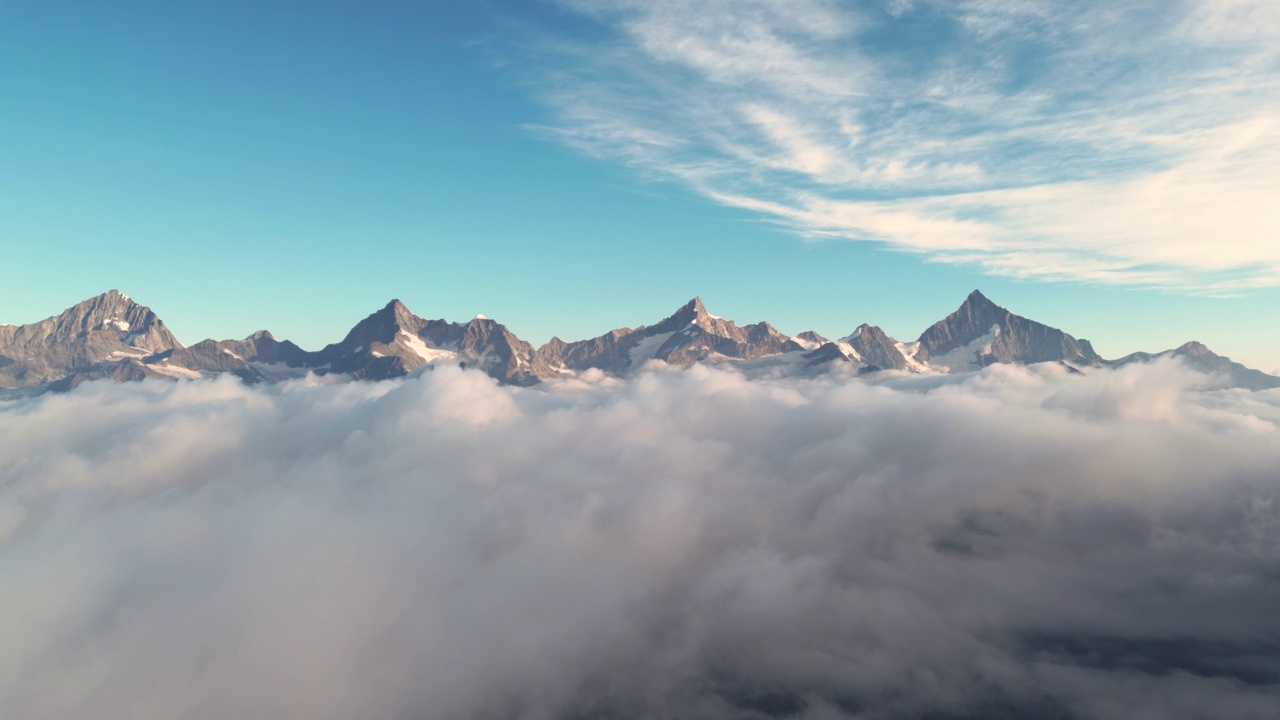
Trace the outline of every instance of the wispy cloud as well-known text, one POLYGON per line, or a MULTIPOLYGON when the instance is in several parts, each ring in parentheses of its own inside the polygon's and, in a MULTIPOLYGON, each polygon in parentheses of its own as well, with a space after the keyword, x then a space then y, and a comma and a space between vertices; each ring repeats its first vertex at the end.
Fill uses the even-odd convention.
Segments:
POLYGON ((938 261, 974 264, 998 274, 1161 286, 1208 293, 1280 283, 1280 203, 1280 80, 1280 5, 1262 0, 1113 3, 1018 0, 835 2, 563 0, 559 6, 596 24, 590 38, 561 36, 553 24, 524 36, 527 79, 555 114, 548 132, 585 152, 680 182, 720 202, 754 210, 805 236, 876 241, 938 261))

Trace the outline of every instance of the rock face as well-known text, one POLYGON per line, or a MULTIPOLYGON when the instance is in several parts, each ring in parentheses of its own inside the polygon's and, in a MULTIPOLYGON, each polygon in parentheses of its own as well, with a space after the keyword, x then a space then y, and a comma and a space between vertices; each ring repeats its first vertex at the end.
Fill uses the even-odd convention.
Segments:
POLYGON ((1142 363, 1151 362, 1161 357, 1180 358, 1185 365, 1197 371, 1222 378, 1227 386, 1256 390, 1270 389, 1280 387, 1280 377, 1249 368, 1226 357, 1215 354, 1207 347, 1198 341, 1190 341, 1175 349, 1154 353, 1137 352, 1115 361, 1109 361, 1105 364, 1117 367, 1136 362, 1142 363))
POLYGON ((13 388, 38 385, 59 380, 78 373, 108 377, 114 371, 110 366, 129 360, 139 360, 182 347, 161 320, 148 308, 138 304, 115 289, 74 306, 54 317, 29 325, 0 327, 0 386, 13 388))
POLYGON ((652 359, 678 365, 686 365, 721 358, 748 360, 782 353, 806 350, 805 346, 778 331, 766 322, 743 326, 708 313, 700 298, 694 298, 660 323, 635 329, 622 328, 592 339, 569 343, 554 338, 537 351, 552 369, 579 371, 593 368, 619 374, 638 368, 652 359))
POLYGON ((919 349, 913 359, 955 372, 975 369, 994 363, 1017 363, 1062 362, 1084 366, 1098 366, 1103 362, 1087 341, 1077 339, 1059 330, 1019 316, 997 305, 975 289, 958 309, 926 330, 919 338, 919 349))
POLYGON ((810 375, 846 368, 840 372, 968 372, 993 363, 1056 362, 1075 372, 1171 357, 1230 386, 1253 389, 1280 388, 1280 377, 1244 367, 1194 341, 1161 353, 1136 353, 1111 362, 1101 359, 1087 341, 1014 314, 974 290, 958 309, 926 330, 915 343, 900 343, 879 328, 865 323, 848 336, 832 342, 812 331, 789 337, 765 322, 742 326, 707 312, 700 298, 695 298, 658 323, 633 329, 624 327, 595 338, 570 343, 554 338, 537 350, 499 323, 480 316, 466 323, 422 319, 396 299, 356 324, 342 340, 312 353, 262 330, 242 340, 205 340, 185 348, 152 311, 113 289, 45 320, 24 326, 0 325, 0 396, 18 397, 50 390, 68 390, 85 381, 199 378, 231 373, 248 382, 276 381, 312 372, 375 380, 393 378, 444 363, 479 370, 505 384, 530 385, 562 375, 594 369, 617 375, 630 374, 652 360, 677 365, 712 363, 734 366, 749 377, 810 375))
POLYGON ((404 375, 424 366, 442 363, 478 368, 504 383, 520 385, 533 384, 554 373, 528 343, 518 338, 504 326, 490 319, 478 317, 467 323, 453 323, 442 320, 426 320, 415 315, 399 300, 393 300, 383 308, 358 323, 341 342, 327 346, 319 352, 306 354, 303 365, 327 372, 344 373, 363 379, 385 379, 404 375))
POLYGON ((917 364, 912 359, 907 357, 899 347, 899 343, 884 333, 879 327, 863 324, 857 328, 855 332, 841 341, 856 351, 859 359, 866 364, 875 366, 880 369, 910 370, 917 364))

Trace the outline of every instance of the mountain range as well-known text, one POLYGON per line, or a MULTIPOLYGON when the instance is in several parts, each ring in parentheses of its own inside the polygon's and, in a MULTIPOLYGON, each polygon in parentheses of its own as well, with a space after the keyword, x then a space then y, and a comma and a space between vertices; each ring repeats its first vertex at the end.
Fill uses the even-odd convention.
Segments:
POLYGON ((1058 363, 1075 372, 1177 356, 1191 369, 1214 375, 1225 386, 1258 389, 1280 387, 1280 377, 1242 366, 1194 341, 1159 353, 1138 352, 1112 361, 1099 357, 1088 341, 1013 313, 974 290, 954 312, 930 326, 913 342, 900 342, 873 325, 862 324, 846 337, 831 341, 812 331, 789 336, 766 322, 744 325, 710 314, 697 297, 663 320, 636 328, 619 328, 598 337, 570 342, 555 338, 536 349, 499 322, 480 316, 464 323, 420 318, 396 299, 356 324, 341 341, 310 352, 263 329, 242 340, 206 340, 184 347, 155 313, 114 289, 39 322, 20 326, 0 325, 0 385, 10 396, 71 389, 82 382, 96 379, 199 378, 231 373, 250 383, 271 382, 312 373, 376 380, 404 376, 423 368, 445 363, 481 371, 505 384, 526 386, 587 371, 626 376, 652 362, 680 365, 699 363, 730 365, 752 375, 812 375, 840 367, 861 373, 956 373, 973 371, 994 363, 1058 363))

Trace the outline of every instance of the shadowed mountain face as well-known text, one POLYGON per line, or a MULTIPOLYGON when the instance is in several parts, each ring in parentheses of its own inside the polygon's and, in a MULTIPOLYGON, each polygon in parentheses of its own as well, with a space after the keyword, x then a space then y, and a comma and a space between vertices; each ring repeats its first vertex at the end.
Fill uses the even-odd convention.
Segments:
POLYGON ((868 365, 881 369, 909 370, 915 363, 904 354, 896 341, 885 333, 879 327, 863 324, 857 328, 853 334, 842 341, 855 350, 862 361, 868 365))
POLYGON ((308 353, 289 341, 278 341, 267 331, 261 330, 242 340, 231 340, 217 341, 207 339, 189 347, 175 350, 168 357, 169 363, 201 373, 215 373, 230 372, 249 382, 272 379, 271 366, 290 368, 304 368, 307 364, 308 353))
POLYGON ((537 351, 551 367, 572 371, 599 369, 615 374, 638 368, 651 359, 678 365, 687 365, 719 358, 746 360, 806 349, 804 345, 781 333, 766 322, 743 326, 708 313, 700 298, 695 298, 660 323, 635 329, 622 328, 592 339, 569 343, 554 338, 537 351))
POLYGON ((956 311, 933 325, 920 336, 916 360, 956 371, 970 370, 994 363, 1015 363, 1062 362, 1087 366, 1098 366, 1103 362, 1086 340, 1079 340, 1059 330, 1019 316, 997 305, 975 290, 956 311))
POLYGON ((518 338, 504 326, 490 319, 478 317, 467 323, 453 323, 442 320, 426 320, 415 315, 399 300, 393 300, 386 306, 358 323, 340 343, 333 344, 316 353, 306 354, 306 366, 366 379, 385 379, 399 376, 431 364, 447 363, 480 369, 501 382, 519 385, 533 384, 553 373, 536 354, 530 344, 518 338))
POLYGON ((465 323, 422 319, 396 299, 355 325, 343 340, 311 353, 261 330, 242 340, 206 340, 184 348, 151 310, 115 290, 78 304, 55 317, 24 326, 0 325, 0 387, 13 394, 69 389, 83 381, 100 379, 195 378, 231 373, 248 382, 277 381, 311 372, 377 380, 401 376, 440 363, 479 369, 504 384, 531 385, 547 379, 592 369, 623 376, 654 360, 676 365, 711 363, 734 366, 751 375, 813 374, 848 366, 859 372, 968 372, 993 363, 1057 362, 1076 372, 1099 366, 1113 367, 1170 356, 1233 387, 1260 389, 1280 387, 1280 377, 1249 369, 1194 342, 1160 353, 1135 353, 1115 361, 1100 359, 1087 341, 1016 315, 974 291, 957 310, 927 329, 916 343, 902 344, 875 326, 864 324, 842 340, 830 341, 811 331, 788 337, 766 322, 742 326, 709 313, 697 297, 654 325, 618 329, 598 337, 571 343, 554 338, 537 351, 501 324, 482 316, 465 323))

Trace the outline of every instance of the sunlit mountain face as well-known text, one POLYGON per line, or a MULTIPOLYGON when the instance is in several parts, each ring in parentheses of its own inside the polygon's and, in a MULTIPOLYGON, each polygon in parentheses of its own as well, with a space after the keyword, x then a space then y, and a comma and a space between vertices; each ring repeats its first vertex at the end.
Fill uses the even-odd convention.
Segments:
POLYGON ((50 390, 68 390, 87 380, 191 379, 231 374, 246 382, 272 382, 315 374, 355 380, 382 380, 443 366, 471 367, 505 384, 526 386, 575 378, 588 371, 626 378, 655 363, 680 367, 703 364, 732 369, 751 377, 810 377, 828 372, 865 374, 944 374, 972 372, 995 363, 1031 364, 1056 363, 1074 374, 1173 357, 1219 386, 1261 389, 1280 387, 1280 377, 1254 370, 1216 354, 1196 341, 1159 353, 1136 352, 1114 361, 1101 358, 1087 341, 1015 314, 974 290, 956 311, 926 329, 917 340, 904 343, 865 323, 834 342, 810 330, 789 337, 765 321, 743 326, 709 312, 697 297, 664 320, 634 329, 620 328, 596 338, 566 343, 557 337, 536 349, 498 322, 480 315, 466 323, 421 319, 396 299, 355 325, 342 340, 311 353, 262 329, 243 340, 206 341, 183 347, 151 310, 114 290, 74 306, 59 315, 31 325, 7 326, 0 336, 0 355, 5 361, 0 374, 11 395, 28 395, 50 390))

